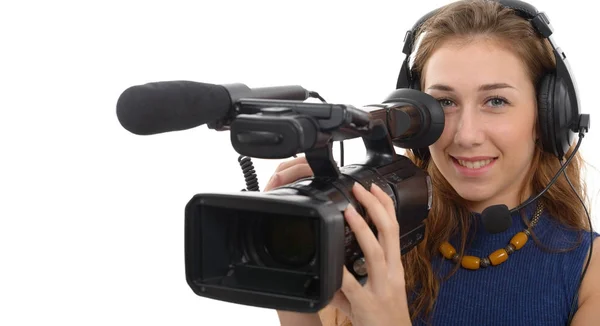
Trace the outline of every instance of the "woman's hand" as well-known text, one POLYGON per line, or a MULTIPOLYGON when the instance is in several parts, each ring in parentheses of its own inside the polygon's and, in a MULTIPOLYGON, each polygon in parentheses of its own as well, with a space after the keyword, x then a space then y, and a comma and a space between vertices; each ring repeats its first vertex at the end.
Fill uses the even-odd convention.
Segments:
POLYGON ((368 217, 372 220, 378 231, 378 240, 365 221, 350 204, 344 213, 347 222, 355 234, 359 245, 363 251, 368 273, 367 283, 363 287, 350 272, 344 266, 344 271, 341 290, 336 293, 331 304, 339 309, 351 319, 353 326, 368 326, 373 325, 384 326, 411 325, 407 301, 404 273, 400 251, 399 228, 392 199, 380 188, 374 184, 368 192, 362 185, 356 183, 351 190, 359 202, 366 210, 368 217))
POLYGON ((268 182, 263 191, 268 191, 274 188, 287 184, 291 183, 305 177, 313 176, 313 172, 308 163, 305 157, 298 157, 291 160, 282 163, 276 168, 275 172, 268 182))
MULTIPOLYGON (((378 229, 379 238, 378 240, 363 219, 351 205, 344 212, 345 218, 357 237, 358 242, 365 256, 369 278, 364 287, 360 284, 348 270, 344 268, 342 287, 335 295, 330 305, 339 309, 352 320, 353 326, 374 325, 411 325, 408 309, 403 268, 400 258, 399 226, 396 218, 394 205, 390 197, 377 186, 372 186, 370 192, 357 183, 352 190, 359 202, 366 210, 369 217, 378 229)), ((312 176, 313 173, 304 156, 281 163, 263 190, 266 191, 295 181, 301 178, 312 176)), ((321 325, 318 315, 283 311, 278 311, 278 315, 282 325, 321 325)))

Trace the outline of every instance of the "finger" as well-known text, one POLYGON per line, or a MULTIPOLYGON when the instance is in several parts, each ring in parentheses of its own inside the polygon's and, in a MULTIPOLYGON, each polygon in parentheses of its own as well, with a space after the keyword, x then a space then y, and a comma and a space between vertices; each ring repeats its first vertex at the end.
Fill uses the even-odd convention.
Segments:
POLYGON ((360 304, 361 300, 365 300, 367 292, 350 271, 349 271, 345 265, 343 268, 343 275, 342 282, 341 291, 344 295, 348 301, 350 306, 360 304))
POLYGON ((395 205, 391 197, 386 193, 377 185, 373 183, 371 187, 371 192, 380 201, 386 210, 388 214, 392 219, 392 220, 397 222, 396 215, 396 210, 395 205))
POLYGON ((349 301, 344 293, 340 290, 336 292, 335 293, 330 305, 338 309, 344 314, 347 316, 350 316, 351 310, 351 306, 349 301))
POLYGON ((277 173, 278 177, 278 186, 279 186, 291 183, 305 177, 313 176, 313 172, 311 168, 308 164, 297 164, 277 173))
POLYGON ((378 232, 379 241, 385 253, 389 252, 393 245, 392 240, 398 236, 398 230, 397 223, 392 223, 392 219, 378 198, 368 191, 361 185, 358 182, 353 187, 353 193, 358 200, 364 207, 368 216, 375 226, 378 232))
POLYGON ((304 177, 312 176, 313 174, 312 170, 308 164, 297 164, 291 166, 284 170, 275 173, 268 182, 265 188, 265 192, 272 189, 283 185, 288 184, 297 180, 304 177))
POLYGON ((349 205, 344 214, 347 222, 353 232, 360 247, 364 255, 368 276, 369 274, 370 279, 380 283, 378 280, 384 280, 387 276, 387 268, 385 260, 384 251, 371 229, 364 219, 356 210, 352 205, 349 205))
POLYGON ((276 173, 271 176, 271 177, 264 188, 263 191, 268 191, 278 186, 279 182, 279 177, 277 173, 276 173))
POLYGON ((282 171, 290 167, 298 164, 307 163, 306 157, 305 156, 301 156, 284 162, 282 163, 276 168, 275 173, 282 171))
POLYGON ((386 261, 390 270, 395 270, 398 268, 398 264, 402 265, 400 257, 400 228, 395 211, 395 206, 393 201, 390 196, 386 193, 377 185, 373 184, 371 188, 371 192, 382 204, 390 218, 390 236, 386 240, 384 250, 386 253, 386 261))

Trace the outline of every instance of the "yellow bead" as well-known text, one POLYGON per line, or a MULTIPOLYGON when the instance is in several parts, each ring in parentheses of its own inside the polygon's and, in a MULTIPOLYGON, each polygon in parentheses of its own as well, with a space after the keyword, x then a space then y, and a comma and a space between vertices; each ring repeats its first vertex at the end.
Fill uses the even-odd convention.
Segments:
POLYGON ((462 267, 467 269, 476 270, 480 268, 480 263, 481 259, 479 257, 471 256, 464 256, 462 259, 461 263, 462 267))
POLYGON ((505 249, 499 249, 488 256, 489 259, 491 264, 495 266, 500 264, 504 262, 508 259, 508 254, 505 249))
POLYGON ((527 235, 523 232, 519 232, 511 239, 510 244, 512 244, 515 248, 517 250, 521 249, 525 244, 528 240, 528 239, 527 235))
POLYGON ((439 249, 443 256, 448 259, 452 259, 455 254, 456 254, 456 250, 450 243, 446 242, 445 242, 440 245, 439 249))

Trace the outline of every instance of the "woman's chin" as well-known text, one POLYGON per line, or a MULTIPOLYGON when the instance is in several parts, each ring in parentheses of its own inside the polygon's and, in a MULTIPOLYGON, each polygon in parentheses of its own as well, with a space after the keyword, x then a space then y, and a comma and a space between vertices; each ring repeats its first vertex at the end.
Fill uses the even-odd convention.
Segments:
POLYGON ((467 187, 463 187, 455 188, 459 196, 468 202, 474 203, 487 201, 491 196, 492 194, 487 191, 483 189, 477 189, 477 187, 467 187))

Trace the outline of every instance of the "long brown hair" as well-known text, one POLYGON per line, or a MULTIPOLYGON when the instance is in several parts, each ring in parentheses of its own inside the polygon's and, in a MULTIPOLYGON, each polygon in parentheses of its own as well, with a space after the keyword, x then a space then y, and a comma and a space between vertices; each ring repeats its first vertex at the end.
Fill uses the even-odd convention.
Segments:
MULTIPOLYGON (((555 67, 554 55, 549 43, 538 35, 529 22, 516 15, 513 10, 503 7, 496 2, 485 0, 463 0, 444 6, 419 29, 416 38, 423 36, 415 54, 413 68, 420 75, 427 61, 437 47, 450 38, 460 38, 467 42, 477 36, 483 36, 505 45, 523 61, 533 84, 537 85, 541 77, 555 67)), ((402 257, 404 267, 407 293, 410 299, 409 308, 412 319, 426 317, 431 311, 438 293, 440 281, 433 271, 431 264, 432 259, 439 256, 438 247, 452 236, 459 235, 461 242, 457 250, 462 256, 468 243, 467 235, 472 227, 472 216, 464 201, 444 178, 431 159, 420 160, 409 149, 406 154, 417 166, 427 171, 433 180, 434 198, 432 208, 426 221, 426 233, 424 239, 418 246, 402 257)), ((563 175, 556 182, 541 198, 546 210, 563 225, 568 228, 581 229, 590 228, 584 209, 563 175)), ((534 193, 538 193, 546 187, 560 167, 557 157, 543 150, 538 142, 524 185, 530 185, 534 193)), ((577 192, 589 208, 585 183, 580 179, 584 162, 578 152, 565 171, 577 192)), ((338 311, 329 308, 324 310, 321 315, 324 325, 351 325, 349 319, 338 311)), ((521 200, 527 199, 526 188, 522 188, 519 195, 521 200)), ((458 264, 446 278, 451 276, 458 268, 458 264)), ((573 146, 565 156, 569 157, 573 150, 573 146)), ((544 246, 533 236, 535 243, 544 246)))

